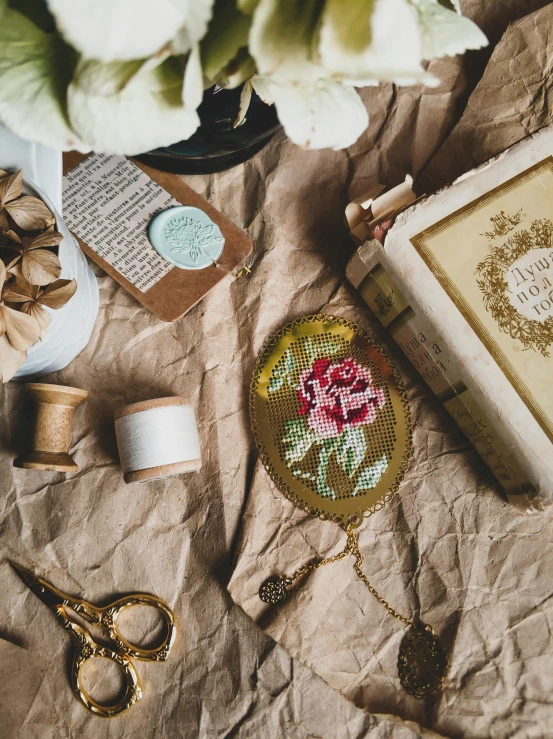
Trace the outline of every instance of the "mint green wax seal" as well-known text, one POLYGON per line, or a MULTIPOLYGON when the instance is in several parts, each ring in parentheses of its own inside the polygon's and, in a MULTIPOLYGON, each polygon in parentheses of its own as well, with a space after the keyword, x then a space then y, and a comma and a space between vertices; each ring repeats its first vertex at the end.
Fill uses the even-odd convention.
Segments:
POLYGON ((218 226, 200 209, 189 206, 178 206, 166 210, 158 214, 150 223, 148 235, 153 246, 162 257, 177 267, 183 269, 200 270, 215 263, 223 251, 224 243, 224 238, 218 226))

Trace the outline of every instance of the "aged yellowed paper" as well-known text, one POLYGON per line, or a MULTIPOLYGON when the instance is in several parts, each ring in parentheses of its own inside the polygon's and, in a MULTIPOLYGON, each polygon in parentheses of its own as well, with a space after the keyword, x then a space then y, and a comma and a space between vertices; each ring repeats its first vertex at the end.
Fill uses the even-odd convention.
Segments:
POLYGON ((548 157, 503 184, 471 202, 411 239, 421 256, 490 352, 549 438, 553 441, 553 396, 551 392, 553 327, 553 157, 548 157))

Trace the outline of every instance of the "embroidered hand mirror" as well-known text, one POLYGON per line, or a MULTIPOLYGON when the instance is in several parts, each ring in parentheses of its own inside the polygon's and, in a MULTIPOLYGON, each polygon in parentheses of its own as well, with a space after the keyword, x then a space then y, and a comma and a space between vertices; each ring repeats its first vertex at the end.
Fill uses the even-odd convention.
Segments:
POLYGON ((411 419, 401 379, 380 348, 357 327, 343 318, 315 314, 292 323, 273 336, 259 358, 251 388, 250 407, 256 442, 264 464, 276 485, 296 505, 309 513, 338 523, 359 525, 363 514, 369 515, 391 498, 402 480, 411 454, 411 419))
POLYGON ((391 500, 404 477, 412 451, 411 418, 404 388, 399 374, 381 348, 357 326, 345 319, 326 315, 313 315, 296 320, 272 336, 258 359, 250 390, 250 411, 255 440, 263 463, 277 488, 298 507, 312 515, 341 525, 347 533, 347 545, 342 552, 302 568, 289 577, 272 576, 262 584, 259 594, 262 601, 273 605, 285 601, 299 582, 316 568, 351 555, 355 558, 354 567, 357 575, 392 616, 411 629, 400 650, 398 667, 401 683, 407 691, 419 698, 432 694, 441 686, 447 666, 445 650, 430 626, 418 626, 398 613, 380 596, 361 571, 362 558, 355 530, 362 521, 391 500))

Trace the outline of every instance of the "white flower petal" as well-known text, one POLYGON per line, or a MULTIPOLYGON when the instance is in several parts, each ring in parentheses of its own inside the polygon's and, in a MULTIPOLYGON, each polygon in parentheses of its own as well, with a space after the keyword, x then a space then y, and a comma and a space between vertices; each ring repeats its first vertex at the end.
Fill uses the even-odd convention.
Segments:
POLYGON ((203 77, 200 56, 200 51, 199 44, 196 44, 188 57, 184 76, 182 92, 182 100, 183 104, 187 110, 195 111, 201 105, 204 90, 203 85, 203 77))
POLYGON ((320 12, 320 5, 312 0, 261 0, 255 10, 249 36, 249 50, 256 62, 259 73, 263 76, 270 76, 273 81, 300 81, 306 84, 327 75, 324 70, 312 60, 313 39, 320 12))
MULTIPOLYGON (((355 142, 368 125, 368 113, 358 94, 353 88, 334 81, 324 80, 304 85, 276 82, 263 78, 262 83, 274 99, 279 118, 289 138, 295 143, 307 149, 333 148, 338 149, 347 148, 355 142)), ((259 80, 257 76, 254 87, 258 89, 259 80)))
POLYGON ((487 45, 488 41, 485 35, 476 24, 469 19, 452 10, 445 8, 436 0, 412 0, 418 21, 421 35, 422 45, 421 51, 423 59, 432 59, 437 57, 452 56, 462 53, 469 49, 478 49, 487 45))
POLYGON ((0 24, 0 122, 23 138, 63 150, 76 149, 85 153, 89 149, 71 128, 66 112, 64 93, 72 75, 75 64, 75 54, 61 40, 57 34, 45 34, 23 15, 11 9, 5 9, 0 24))
POLYGON ((421 66, 422 53, 420 32, 414 10, 406 0, 335 0, 327 0, 321 22, 319 49, 321 63, 333 76, 353 81, 357 86, 368 85, 383 81, 389 81, 404 85, 421 83, 430 84, 437 82, 434 77, 425 72, 421 66))
POLYGON ((167 60, 163 64, 145 72, 139 72, 119 94, 107 97, 91 94, 80 88, 77 83, 72 83, 68 90, 68 101, 70 120, 75 130, 95 151, 103 153, 132 155, 141 153, 160 146, 166 146, 191 136, 199 126, 199 118, 195 110, 186 109, 182 104, 182 78, 177 71, 172 60, 167 60))
POLYGON ((92 59, 88 60, 82 59, 78 64, 72 82, 81 89, 91 94, 105 96, 119 94, 132 80, 137 74, 146 72, 161 64, 168 57, 168 51, 143 60, 103 62, 92 59))
POLYGON ((214 0, 189 0, 189 7, 185 24, 179 31, 171 43, 171 52, 178 55, 187 53, 205 36, 208 26, 213 14, 213 8, 214 0))
POLYGON ((233 125, 235 128, 241 125, 245 120, 251 100, 253 88, 250 79, 244 85, 240 97, 239 111, 233 125))
POLYGON ((155 54, 176 36, 180 29, 184 29, 193 41, 197 41, 205 32, 214 0, 48 0, 48 5, 62 34, 84 57, 105 61, 141 59, 155 54))
POLYGON ((275 101, 271 88, 271 83, 269 79, 256 74, 251 80, 252 86, 254 90, 261 99, 266 105, 273 105, 275 101))

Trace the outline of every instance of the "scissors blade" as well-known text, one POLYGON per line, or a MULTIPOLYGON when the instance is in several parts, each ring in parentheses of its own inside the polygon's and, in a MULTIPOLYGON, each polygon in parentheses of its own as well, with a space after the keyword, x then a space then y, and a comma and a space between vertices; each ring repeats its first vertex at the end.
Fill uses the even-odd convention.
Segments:
POLYGON ((32 592, 46 605, 51 608, 55 608, 63 604, 65 599, 56 589, 44 580, 38 577, 31 572, 10 561, 10 565, 32 592))

